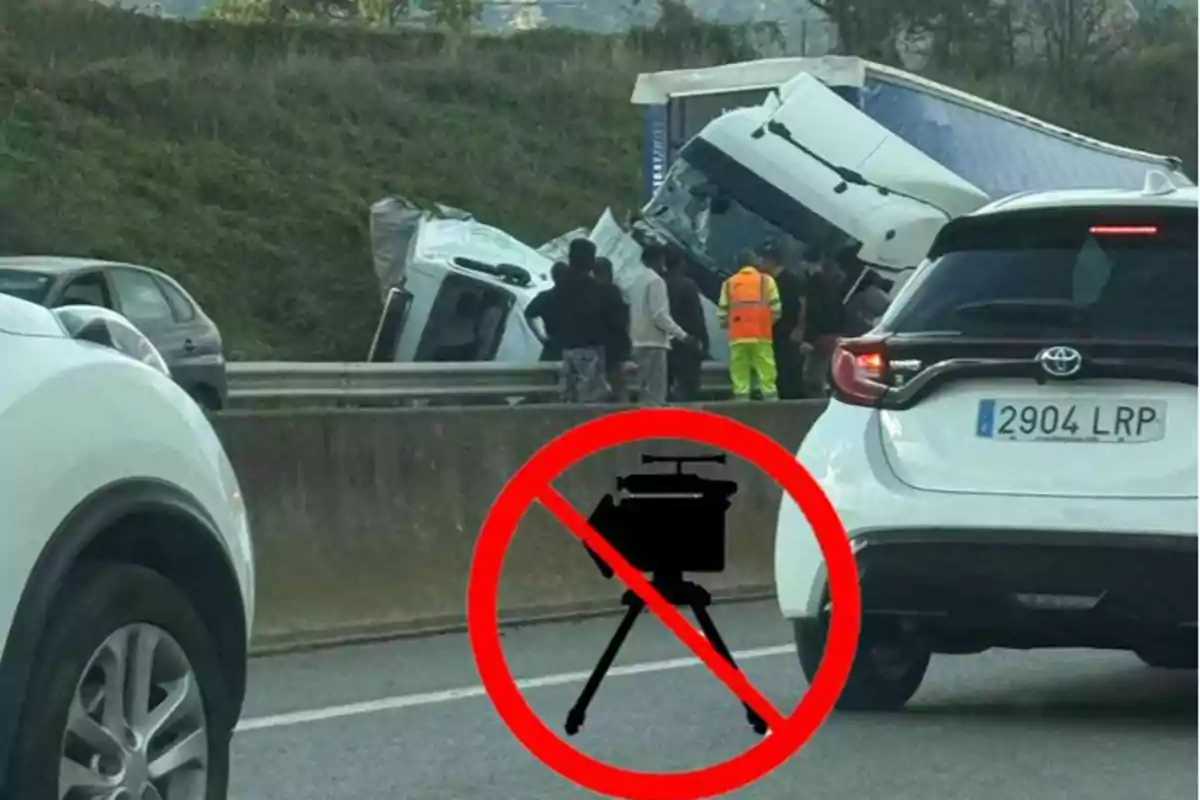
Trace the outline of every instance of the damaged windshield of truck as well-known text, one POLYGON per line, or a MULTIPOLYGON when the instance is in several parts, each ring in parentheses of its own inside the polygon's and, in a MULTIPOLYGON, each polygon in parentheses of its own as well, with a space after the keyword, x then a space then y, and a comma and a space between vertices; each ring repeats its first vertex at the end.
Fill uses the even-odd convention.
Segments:
POLYGON ((733 262, 738 252, 744 249, 756 250, 768 239, 794 242, 796 252, 805 249, 826 253, 838 252, 860 245, 858 241, 833 225, 778 187, 765 180, 704 139, 696 138, 684 147, 648 206, 645 218, 689 250, 696 261, 721 276, 731 274, 738 267, 733 262))

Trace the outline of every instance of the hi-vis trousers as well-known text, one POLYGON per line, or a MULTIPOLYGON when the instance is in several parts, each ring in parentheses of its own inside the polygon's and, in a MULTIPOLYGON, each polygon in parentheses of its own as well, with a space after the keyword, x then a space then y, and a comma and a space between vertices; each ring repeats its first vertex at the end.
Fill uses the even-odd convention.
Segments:
POLYGON ((729 368, 734 397, 738 400, 750 400, 752 376, 757 379, 757 383, 764 400, 778 400, 777 379, 777 369, 772 340, 747 340, 730 343, 729 368))

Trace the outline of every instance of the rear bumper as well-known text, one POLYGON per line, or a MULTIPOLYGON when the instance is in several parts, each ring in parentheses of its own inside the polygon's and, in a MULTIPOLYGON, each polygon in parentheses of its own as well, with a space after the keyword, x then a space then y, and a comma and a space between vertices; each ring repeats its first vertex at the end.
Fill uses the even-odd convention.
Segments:
MULTIPOLYGON (((1048 592, 1089 591, 1111 579, 1127 594, 1138 588, 1149 597, 1184 579, 1178 589, 1195 617, 1197 553, 1197 500, 1128 500, 1038 497, 1008 498, 996 496, 935 494, 857 482, 823 485, 840 517, 859 562, 865 594, 868 567, 894 585, 907 574, 926 583, 928 594, 951 580, 968 592, 971 586, 1012 585, 1013 591, 1048 592)), ((784 497, 778 518, 775 547, 775 580, 781 612, 788 618, 812 618, 821 614, 828 600, 824 559, 811 525, 793 501, 784 497)))
MULTIPOLYGON (((1130 626, 1161 631, 1194 630, 1197 592, 1197 498, 1146 499, 953 493, 919 491, 898 481, 876 450, 860 444, 878 439, 870 411, 832 402, 803 442, 798 458, 818 482, 841 519, 859 564, 865 614, 870 618, 904 617, 906 624, 922 617, 932 621, 922 627, 978 631, 1017 646, 1129 646, 1130 626)), ((819 618, 829 603, 824 558, 811 526, 795 502, 785 495, 780 507, 775 541, 775 581, 780 609, 785 617, 798 620, 819 618)))
POLYGON ((1195 633, 1197 610, 1197 540, 1193 537, 1051 531, 977 530, 959 532, 940 530, 884 529, 860 532, 854 538, 867 624, 890 618, 938 652, 971 652, 991 647, 1040 647, 1071 646, 1133 649, 1195 633))

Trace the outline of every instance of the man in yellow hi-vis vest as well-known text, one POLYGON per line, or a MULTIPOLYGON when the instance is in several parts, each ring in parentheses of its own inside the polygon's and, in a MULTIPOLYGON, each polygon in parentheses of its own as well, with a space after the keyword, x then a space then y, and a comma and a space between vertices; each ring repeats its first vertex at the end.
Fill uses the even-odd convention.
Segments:
POLYGON ((776 283, 772 277, 758 268, 758 258, 753 253, 745 252, 739 255, 740 270, 723 283, 718 304, 718 319, 722 327, 728 329, 730 342, 729 369, 735 400, 749 400, 751 390, 751 375, 756 376, 763 400, 778 400, 776 365, 773 346, 773 325, 781 316, 781 301, 776 283))

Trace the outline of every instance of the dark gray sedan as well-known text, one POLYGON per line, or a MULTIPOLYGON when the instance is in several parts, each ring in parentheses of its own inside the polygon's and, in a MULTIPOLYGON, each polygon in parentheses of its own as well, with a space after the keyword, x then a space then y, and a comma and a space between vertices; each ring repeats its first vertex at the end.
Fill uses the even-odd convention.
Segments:
POLYGON ((44 256, 0 257, 0 292, 52 308, 68 305, 97 305, 119 312, 147 336, 161 352, 176 381, 203 407, 214 411, 224 406, 227 394, 225 361, 220 333, 215 324, 185 289, 176 281, 164 273, 142 266, 88 259, 44 256))

